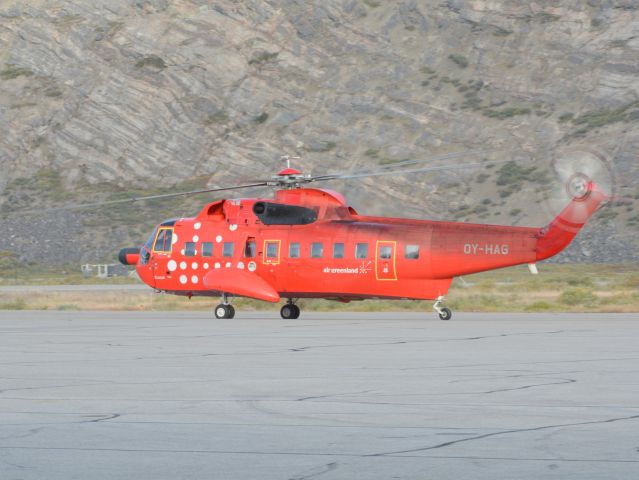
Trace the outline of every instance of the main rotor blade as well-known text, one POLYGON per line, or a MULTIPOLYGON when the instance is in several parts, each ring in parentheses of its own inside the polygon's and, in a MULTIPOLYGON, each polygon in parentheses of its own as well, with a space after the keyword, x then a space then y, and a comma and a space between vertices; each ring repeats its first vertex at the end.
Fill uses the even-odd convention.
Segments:
POLYGON ((20 214, 45 213, 55 211, 74 210, 88 208, 94 208, 118 204, 131 203, 148 200, 152 200, 172 198, 176 197, 194 195, 205 193, 235 190, 267 186, 266 182, 256 183, 236 186, 195 190, 179 192, 127 198, 114 200, 109 200, 101 202, 95 202, 54 207, 43 209, 18 210, 11 213, 20 214))
POLYGON ((324 175, 309 178, 309 181, 313 182, 318 181, 372 177, 391 175, 398 175, 416 173, 441 171, 461 169, 471 168, 485 166, 488 164, 497 164, 506 163, 512 160, 491 161, 487 162, 479 162, 451 165, 432 166, 408 169, 384 170, 365 172, 357 172, 341 174, 324 175))

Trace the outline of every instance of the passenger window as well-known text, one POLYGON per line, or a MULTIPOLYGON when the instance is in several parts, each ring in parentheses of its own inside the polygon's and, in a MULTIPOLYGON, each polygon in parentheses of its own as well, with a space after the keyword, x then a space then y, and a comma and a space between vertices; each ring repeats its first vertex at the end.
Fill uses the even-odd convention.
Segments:
POLYGON ((339 259, 344 258, 344 243, 334 243, 333 246, 333 258, 339 259))
POLYGON ((405 248, 405 258, 408 259, 418 259, 419 257, 419 246, 417 245, 406 245, 405 248))
POLYGON ((298 242, 293 242, 289 244, 289 258, 299 258, 300 256, 300 243, 298 242))
POLYGON ((381 246, 379 249, 379 258, 382 259, 391 259, 392 255, 392 247, 390 246, 381 246))
POLYGON ((211 242, 203 242, 201 248, 202 249, 201 253, 203 257, 212 257, 213 255, 213 243, 211 242))
POLYGON ((364 259, 368 258, 368 243, 357 243, 356 246, 355 257, 358 259, 364 259))
POLYGON ((311 245, 311 258, 322 258, 323 254, 323 244, 320 242, 313 242, 311 245))
POLYGON ((234 243, 232 242, 224 242, 223 247, 223 256, 226 257, 233 257, 234 249, 234 243))
POLYGON ((195 256, 196 252, 195 248, 196 244, 195 242, 187 242, 185 243, 184 254, 186 256, 195 256))
POLYGON ((278 257, 278 243, 274 242, 267 242, 266 251, 266 257, 270 259, 277 259, 278 257))
POLYGON ((256 245, 255 240, 251 239, 247 240, 247 241, 245 245, 245 249, 244 256, 247 258, 254 258, 256 253, 256 245))

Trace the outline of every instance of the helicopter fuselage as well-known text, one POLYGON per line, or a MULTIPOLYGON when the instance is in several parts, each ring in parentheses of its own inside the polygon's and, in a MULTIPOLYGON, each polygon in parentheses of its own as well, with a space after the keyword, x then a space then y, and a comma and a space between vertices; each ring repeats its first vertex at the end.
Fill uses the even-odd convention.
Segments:
POLYGON ((244 199, 222 200, 208 204, 196 217, 166 222, 157 227, 137 258, 134 254, 129 263, 135 263, 140 279, 158 291, 187 296, 244 296, 275 302, 281 298, 327 298, 344 301, 369 298, 436 299, 446 294, 454 277, 519 264, 531 264, 553 255, 565 247, 604 199, 596 190, 585 198, 573 200, 555 220, 544 229, 536 228, 363 216, 347 205, 341 194, 321 189, 296 188, 277 191, 274 199, 244 199))

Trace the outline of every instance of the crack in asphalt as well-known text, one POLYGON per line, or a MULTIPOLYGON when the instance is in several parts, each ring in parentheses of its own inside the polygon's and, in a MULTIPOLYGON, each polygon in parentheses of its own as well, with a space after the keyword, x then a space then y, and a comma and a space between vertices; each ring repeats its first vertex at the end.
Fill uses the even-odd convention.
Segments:
POLYGON ((116 418, 121 417, 122 414, 120 414, 115 413, 109 415, 103 416, 90 420, 85 420, 77 423, 97 423, 99 422, 111 420, 116 418))
POLYGON ((28 431, 21 434, 12 434, 5 436, 0 437, 0 439, 18 439, 25 438, 29 437, 38 433, 46 427, 41 426, 29 429, 28 431))
POLYGON ((297 475, 290 477, 289 480, 306 480, 320 476, 330 472, 336 470, 338 466, 338 462, 333 462, 317 467, 311 470, 311 472, 307 474, 297 475))
POLYGON ((549 334, 553 334, 564 333, 566 330, 558 330, 556 331, 534 332, 508 333, 505 333, 497 335, 492 335, 469 337, 461 338, 448 340, 448 341, 463 340, 471 340, 469 341, 491 338, 497 338, 515 336, 532 335, 549 334))
MULTIPOLYGON (((117 452, 132 453, 167 453, 200 454, 209 455, 213 454, 230 455, 259 455, 282 456, 323 457, 358 458, 370 457, 370 454, 364 454, 333 452, 307 452, 285 451, 237 450, 227 450, 175 449, 150 449, 128 448, 90 447, 54 447, 50 446, 44 447, 5 445, 0 445, 0 450, 51 451, 117 452)), ((629 459, 589 458, 564 458, 542 457, 510 457, 467 455, 401 455, 401 458, 432 459, 434 458, 453 459, 484 460, 513 461, 570 462, 616 464, 638 464, 639 460, 629 459)))
POLYGON ((350 395, 356 395, 369 393, 374 390, 365 390, 363 391, 351 392, 347 392, 334 394, 330 394, 315 396, 311 396, 298 398, 293 401, 299 402, 309 400, 319 399, 350 395))
POLYGON ((430 446, 404 450, 371 454, 367 455, 374 457, 379 456, 398 455, 408 453, 415 453, 443 448, 457 444, 479 440, 496 436, 505 435, 513 433, 519 433, 545 430, 557 428, 611 423, 630 420, 639 419, 639 415, 612 418, 604 420, 571 423, 550 425, 520 429, 513 429, 494 432, 484 434, 446 442, 430 446))
POLYGON ((423 342, 411 342, 403 340, 399 341, 390 342, 372 343, 365 343, 343 344, 316 345, 311 346, 297 347, 291 348, 288 350, 294 352, 307 351, 311 349, 326 348, 334 348, 353 347, 370 346, 393 345, 411 343, 425 343, 423 342))
POLYGON ((108 382, 101 382, 95 383, 86 383, 70 384, 60 385, 42 386, 26 387, 8 388, 0 390, 0 394, 4 394, 5 392, 16 391, 35 390, 60 388, 77 387, 91 386, 108 384, 108 382))
POLYGON ((481 392, 479 393, 486 394, 490 394, 511 391, 522 390, 542 386, 559 385, 575 383, 578 381, 576 379, 566 378, 558 378, 559 382, 553 382, 534 384, 530 384, 518 387, 507 388, 491 390, 489 391, 481 392))
POLYGON ((567 330, 558 330, 554 331, 532 332, 507 333, 496 335, 479 336, 473 337, 447 338, 431 338, 424 340, 399 340, 391 342, 369 343, 341 344, 320 345, 299 347, 290 348, 289 351, 296 352, 319 348, 332 348, 349 347, 372 346, 408 344, 427 343, 431 343, 439 341, 444 341, 448 342, 457 341, 471 341, 492 338, 497 338, 514 336, 556 334, 563 333, 567 330))

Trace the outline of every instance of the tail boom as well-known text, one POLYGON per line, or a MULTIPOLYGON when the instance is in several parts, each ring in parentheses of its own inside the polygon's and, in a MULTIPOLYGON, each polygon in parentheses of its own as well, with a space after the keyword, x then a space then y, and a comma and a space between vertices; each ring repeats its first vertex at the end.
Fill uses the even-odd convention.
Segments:
POLYGON ((431 278, 446 278, 523 264, 531 264, 555 255, 567 247, 591 216, 607 201, 608 197, 591 182, 586 193, 573 199, 556 218, 543 228, 515 227, 441 222, 433 226, 431 241, 431 278))

